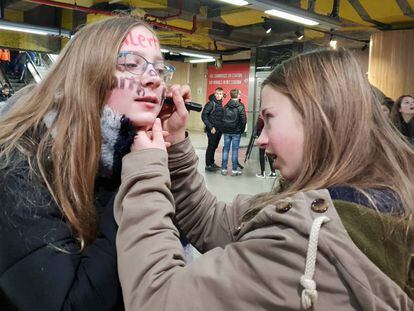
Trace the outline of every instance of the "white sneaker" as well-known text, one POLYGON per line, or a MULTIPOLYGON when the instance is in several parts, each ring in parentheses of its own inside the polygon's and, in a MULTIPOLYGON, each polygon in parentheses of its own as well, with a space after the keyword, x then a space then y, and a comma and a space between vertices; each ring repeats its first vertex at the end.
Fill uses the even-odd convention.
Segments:
POLYGON ((265 178, 266 177, 264 173, 260 173, 262 174, 256 174, 256 177, 261 178, 265 178))
POLYGON ((276 172, 270 172, 267 176, 267 177, 272 178, 276 178, 277 176, 276 172))
POLYGON ((227 171, 226 169, 222 169, 221 171, 221 175, 226 176, 228 172, 227 171))
POLYGON ((232 176, 238 176, 242 174, 242 172, 238 170, 232 170, 231 175, 232 176))

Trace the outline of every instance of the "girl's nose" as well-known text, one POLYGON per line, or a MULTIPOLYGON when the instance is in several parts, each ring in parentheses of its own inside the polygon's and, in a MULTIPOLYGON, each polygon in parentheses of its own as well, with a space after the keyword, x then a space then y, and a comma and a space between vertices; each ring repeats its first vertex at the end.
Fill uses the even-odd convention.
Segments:
POLYGON ((257 140, 256 144, 257 144, 259 148, 265 149, 268 143, 268 138, 265 130, 262 130, 262 131, 260 135, 257 140))
POLYGON ((141 82, 143 86, 148 87, 157 88, 161 85, 162 79, 155 69, 152 64, 149 64, 145 71, 142 75, 141 82))

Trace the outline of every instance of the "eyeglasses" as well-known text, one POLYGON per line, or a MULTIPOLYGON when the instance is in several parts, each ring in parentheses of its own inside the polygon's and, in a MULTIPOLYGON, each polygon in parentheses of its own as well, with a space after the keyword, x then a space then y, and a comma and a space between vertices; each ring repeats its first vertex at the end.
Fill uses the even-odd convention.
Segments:
POLYGON ((163 61, 155 62, 150 62, 142 56, 136 52, 132 51, 127 51, 125 52, 120 52, 118 55, 117 66, 121 69, 129 72, 135 75, 141 75, 145 73, 149 65, 151 64, 158 75, 163 81, 167 82, 171 80, 173 76, 173 74, 176 70, 174 66, 163 61))

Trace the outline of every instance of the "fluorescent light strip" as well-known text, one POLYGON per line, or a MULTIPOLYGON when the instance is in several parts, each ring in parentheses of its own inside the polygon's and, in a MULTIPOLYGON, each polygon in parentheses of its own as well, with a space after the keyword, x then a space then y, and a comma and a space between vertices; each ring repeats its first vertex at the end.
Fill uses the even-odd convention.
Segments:
POLYGON ((231 4, 239 6, 243 6, 249 4, 247 1, 241 0, 220 0, 220 1, 231 4))
POLYGON ((165 49, 161 49, 163 48, 160 49, 162 53, 169 53, 169 50, 165 49))
POLYGON ((61 36, 70 38, 70 32, 67 30, 63 29, 59 33, 59 29, 55 29, 46 27, 30 25, 28 25, 0 20, 0 29, 12 31, 41 35, 50 35, 61 36))
POLYGON ((200 54, 185 52, 180 52, 180 54, 185 56, 196 57, 206 59, 213 59, 213 57, 211 56, 200 54))
POLYGON ((282 11, 274 9, 270 9, 272 10, 266 10, 265 13, 270 15, 274 16, 291 21, 302 24, 310 26, 314 26, 319 24, 319 23, 313 20, 307 18, 301 17, 297 15, 292 14, 282 11))
POLYGON ((8 26, 4 25, 0 25, 0 29, 12 31, 28 33, 42 35, 47 35, 49 34, 45 31, 44 31, 33 29, 21 27, 8 26))
POLYGON ((191 63, 200 63, 215 62, 215 59, 213 58, 209 59, 203 58, 205 59, 192 59, 188 61, 191 63))

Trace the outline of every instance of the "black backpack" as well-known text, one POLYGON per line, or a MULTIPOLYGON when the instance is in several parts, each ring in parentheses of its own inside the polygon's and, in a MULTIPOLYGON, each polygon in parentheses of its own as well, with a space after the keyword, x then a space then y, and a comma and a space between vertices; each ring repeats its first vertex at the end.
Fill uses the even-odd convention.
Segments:
POLYGON ((223 109, 223 131, 226 132, 233 132, 237 130, 239 122, 239 112, 237 108, 238 107, 229 107, 227 104, 223 109))

